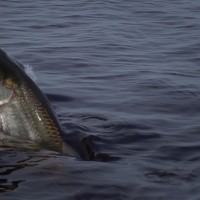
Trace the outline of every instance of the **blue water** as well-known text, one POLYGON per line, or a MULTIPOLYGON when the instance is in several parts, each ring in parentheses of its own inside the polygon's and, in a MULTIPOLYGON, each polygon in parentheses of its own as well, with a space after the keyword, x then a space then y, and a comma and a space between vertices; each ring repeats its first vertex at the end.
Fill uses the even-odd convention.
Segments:
POLYGON ((200 52, 200 2, 193 0, 175 0, 171 1, 157 0, 114 1, 62 0, 53 1, 37 0, 33 1, 29 0, 14 1, 9 0, 0 2, 0 47, 23 63, 31 66, 37 78, 38 85, 49 98, 67 135, 85 144, 89 145, 95 156, 95 161, 83 161, 46 150, 36 151, 20 151, 13 149, 0 151, 0 200, 34 199, 41 200, 58 200, 67 199, 88 200, 92 199, 139 200, 191 199, 196 200, 200 199, 200 52))

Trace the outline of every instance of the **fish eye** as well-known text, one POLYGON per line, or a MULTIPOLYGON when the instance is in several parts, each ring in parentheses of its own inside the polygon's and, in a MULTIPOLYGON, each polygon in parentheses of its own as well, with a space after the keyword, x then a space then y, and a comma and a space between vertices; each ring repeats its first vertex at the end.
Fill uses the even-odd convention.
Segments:
POLYGON ((17 84, 16 83, 12 78, 13 77, 7 76, 9 77, 4 76, 3 79, 3 84, 8 88, 12 89, 16 89, 17 88, 17 84))

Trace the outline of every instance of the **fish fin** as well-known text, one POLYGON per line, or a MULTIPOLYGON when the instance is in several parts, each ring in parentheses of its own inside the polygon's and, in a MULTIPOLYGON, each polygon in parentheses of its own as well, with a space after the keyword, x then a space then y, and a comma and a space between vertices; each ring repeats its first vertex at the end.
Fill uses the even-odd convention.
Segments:
POLYGON ((62 142, 62 152, 66 155, 78 158, 80 158, 80 155, 69 145, 65 142, 62 142))

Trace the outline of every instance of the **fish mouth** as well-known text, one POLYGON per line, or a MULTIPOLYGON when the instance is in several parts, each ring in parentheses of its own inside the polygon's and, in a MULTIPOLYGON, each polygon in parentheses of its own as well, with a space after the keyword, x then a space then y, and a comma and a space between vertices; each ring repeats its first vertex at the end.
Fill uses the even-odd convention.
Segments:
POLYGON ((2 119, 4 129, 2 130, 5 134, 23 139, 35 141, 39 144, 53 150, 61 152, 62 150, 62 129, 59 123, 47 98, 42 92, 31 78, 26 74, 25 69, 22 64, 6 54, 1 48, 0 50, 0 116, 2 119))

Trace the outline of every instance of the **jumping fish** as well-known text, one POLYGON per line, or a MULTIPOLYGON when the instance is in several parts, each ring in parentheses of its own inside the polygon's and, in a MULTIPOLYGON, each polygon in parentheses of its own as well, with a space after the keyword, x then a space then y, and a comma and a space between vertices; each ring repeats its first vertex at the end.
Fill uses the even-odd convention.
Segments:
POLYGON ((42 147, 69 155, 71 156, 80 157, 80 152, 74 149, 70 143, 63 138, 63 134, 64 132, 56 117, 52 108, 47 98, 38 87, 34 81, 26 74, 24 67, 20 62, 9 56, 0 48, 0 139, 5 138, 9 141, 14 138, 18 138, 24 142, 32 141, 42 147))

